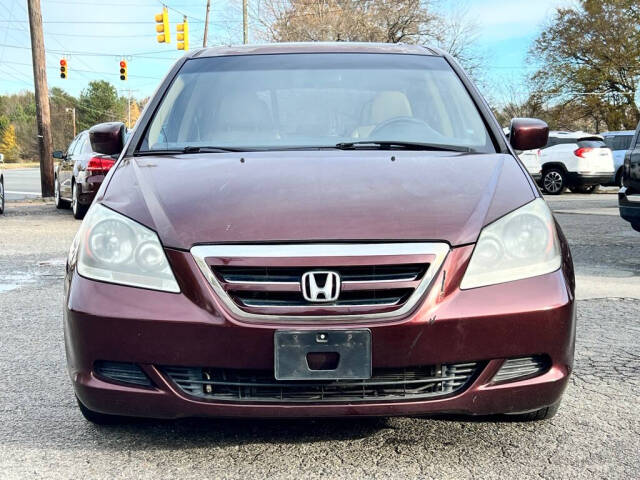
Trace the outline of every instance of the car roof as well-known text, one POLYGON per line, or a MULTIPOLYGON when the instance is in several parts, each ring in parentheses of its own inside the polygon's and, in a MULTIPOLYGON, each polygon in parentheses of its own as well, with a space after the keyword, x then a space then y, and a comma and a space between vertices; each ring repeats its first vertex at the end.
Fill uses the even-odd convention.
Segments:
POLYGON ((622 131, 611 131, 602 133, 602 136, 622 136, 633 135, 635 134, 635 130, 626 130, 622 131))
POLYGON ((581 131, 572 132, 564 131, 549 131, 549 137, 564 138, 575 139, 579 139, 587 137, 590 138, 598 138, 602 139, 602 136, 597 134, 592 134, 587 132, 581 131))
POLYGON ((348 42, 295 42, 291 43, 280 43, 257 45, 236 45, 202 48, 191 54, 190 58, 214 57, 219 56, 252 55, 287 54, 296 53, 380 53, 425 55, 432 56, 441 54, 439 50, 419 45, 380 43, 348 42))

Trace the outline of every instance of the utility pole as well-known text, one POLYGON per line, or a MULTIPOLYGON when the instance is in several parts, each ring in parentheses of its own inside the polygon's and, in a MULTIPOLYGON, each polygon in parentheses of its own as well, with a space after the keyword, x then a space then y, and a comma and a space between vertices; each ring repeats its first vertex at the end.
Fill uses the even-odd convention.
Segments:
POLYGON ((203 47, 207 47, 207 42, 208 28, 210 9, 210 0, 207 0, 206 7, 205 21, 204 30, 203 43, 203 47))
POLYGON ((36 114, 37 120, 40 161, 41 191, 43 198, 54 196, 54 176, 52 152, 52 140, 50 116, 50 110, 46 72, 45 52, 43 34, 40 0, 27 0, 30 30, 32 56, 35 92, 36 114))
POLYGON ((65 108, 65 112, 70 113, 72 114, 73 132, 73 138, 77 137, 76 136, 76 111, 75 107, 71 107, 69 108, 65 108))
POLYGON ((247 0, 243 0, 243 43, 246 44, 248 43, 248 23, 247 0))

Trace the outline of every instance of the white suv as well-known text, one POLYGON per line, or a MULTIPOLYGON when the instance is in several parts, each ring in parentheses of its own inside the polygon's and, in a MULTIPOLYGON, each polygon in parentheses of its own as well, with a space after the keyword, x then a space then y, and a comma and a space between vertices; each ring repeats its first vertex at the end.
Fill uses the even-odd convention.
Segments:
POLYGON ((580 132, 568 132, 552 131, 549 135, 548 143, 541 151, 539 156, 542 173, 540 185, 545 193, 555 195, 562 193, 566 186, 575 192, 586 193, 593 193, 599 184, 608 184, 615 173, 612 152, 605 144, 601 136, 580 132))

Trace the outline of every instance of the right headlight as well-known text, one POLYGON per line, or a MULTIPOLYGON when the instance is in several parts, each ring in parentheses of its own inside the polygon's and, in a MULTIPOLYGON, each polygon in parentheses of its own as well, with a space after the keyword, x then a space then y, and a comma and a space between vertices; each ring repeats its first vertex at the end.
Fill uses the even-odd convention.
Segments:
POLYGON ((550 210, 544 200, 538 198, 487 226, 482 230, 461 284, 461 289, 467 289, 512 281, 549 273, 558 269, 561 264, 561 254, 554 221, 550 210))
POLYGON ((180 290, 157 235, 154 231, 114 211, 99 204, 95 204, 90 209, 74 239, 69 255, 69 264, 77 264, 77 271, 81 276, 95 280, 118 284, 177 293, 180 290))

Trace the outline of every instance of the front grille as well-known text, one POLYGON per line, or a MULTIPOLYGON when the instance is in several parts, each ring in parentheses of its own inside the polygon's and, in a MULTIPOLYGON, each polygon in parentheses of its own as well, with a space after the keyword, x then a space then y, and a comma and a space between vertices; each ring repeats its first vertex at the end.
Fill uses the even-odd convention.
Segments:
POLYGON ((187 395, 214 401, 247 402, 271 402, 328 403, 403 400, 417 400, 448 396, 459 392, 468 385, 479 369, 478 363, 460 363, 404 368, 374 369, 372 378, 364 380, 305 381, 279 381, 275 379, 272 371, 181 367, 163 367, 163 371, 178 388, 187 395))
POLYGON ((309 244, 279 245, 211 245, 193 247, 191 252, 199 267, 220 299, 231 312, 241 319, 253 321, 308 321, 320 317, 323 321, 373 319, 384 319, 409 313, 426 291, 449 251, 448 245, 441 243, 399 243, 395 244, 309 244), (309 272, 318 272, 323 283, 326 273, 336 273, 339 285, 338 297, 310 299, 308 283, 303 293, 302 277, 309 272))

